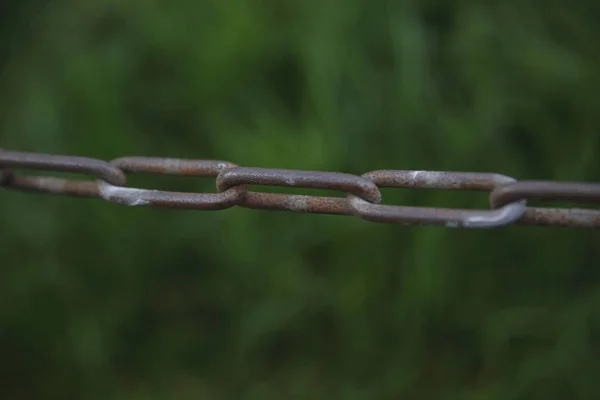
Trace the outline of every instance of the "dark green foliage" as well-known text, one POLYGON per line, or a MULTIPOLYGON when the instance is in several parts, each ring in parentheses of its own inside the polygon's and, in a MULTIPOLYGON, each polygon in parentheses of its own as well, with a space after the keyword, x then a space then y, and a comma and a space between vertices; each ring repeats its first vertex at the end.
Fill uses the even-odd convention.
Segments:
MULTIPOLYGON (((99 201, 1 191, 0 200, 0 355, 1 397, 8 399, 443 399, 597 399, 600 392, 600 248, 598 232, 526 227, 479 231, 374 224, 351 218, 231 209, 223 212, 196 212, 124 207, 99 201)), ((72 154, 109 159, 128 154, 226 160, 248 166, 330 170, 359 173, 382 168, 497 172, 525 179, 599 180, 600 72, 600 7, 594 1, 566 2, 548 1, 484 3, 467 1, 370 1, 362 0, 69 1, 9 2, 2 6, 2 68, 0 100, 1 147, 17 150, 72 154)), ((455 207, 486 207, 486 197, 464 193, 385 190, 385 203, 455 207)), ((130 176, 131 185, 189 191, 214 189, 209 180, 130 176)))

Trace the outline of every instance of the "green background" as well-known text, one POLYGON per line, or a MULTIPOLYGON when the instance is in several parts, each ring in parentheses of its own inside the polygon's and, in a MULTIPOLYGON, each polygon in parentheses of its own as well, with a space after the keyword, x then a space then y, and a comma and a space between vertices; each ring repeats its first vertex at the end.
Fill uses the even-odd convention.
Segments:
MULTIPOLYGON (((598 399, 600 392, 600 235, 595 231, 517 226, 485 231, 377 224, 346 217, 235 209, 209 212, 127 207, 95 200, 2 191, 0 195, 0 398, 15 399, 598 399)), ((77 155, 107 159, 130 155, 226 160, 245 166, 337 171, 358 174, 377 169, 442 170, 496 172, 522 179, 599 180, 600 5, 594 1, 565 2, 546 0, 485 5, 474 1, 277 0, 129 1, 107 0, 11 1, 1 5, 0 147, 14 150, 77 155)), ((384 189, 385 204, 486 208, 488 199, 482 193, 384 189)), ((212 179, 130 175, 131 186, 190 191, 216 191, 212 179)))

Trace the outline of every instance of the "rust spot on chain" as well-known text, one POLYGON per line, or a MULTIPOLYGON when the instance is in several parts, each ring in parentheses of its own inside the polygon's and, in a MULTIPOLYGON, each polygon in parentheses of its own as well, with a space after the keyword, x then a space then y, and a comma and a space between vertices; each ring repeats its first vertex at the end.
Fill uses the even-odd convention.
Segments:
POLYGON ((248 192, 245 200, 242 206, 253 209, 257 209, 279 211, 289 211, 305 213, 329 214, 340 215, 351 215, 351 211, 348 209, 345 198, 326 197, 299 195, 292 195, 272 193, 248 192))
POLYGON ((528 208, 523 216, 517 223, 524 225, 551 226, 566 227, 584 229, 595 229, 600 228, 600 211, 596 210, 584 209, 538 208, 528 208))

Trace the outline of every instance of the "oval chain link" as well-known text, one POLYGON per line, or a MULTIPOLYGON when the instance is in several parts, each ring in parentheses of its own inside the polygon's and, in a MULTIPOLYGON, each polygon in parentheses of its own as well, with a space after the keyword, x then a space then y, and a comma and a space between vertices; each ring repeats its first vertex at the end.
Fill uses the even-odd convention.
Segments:
MULTIPOLYGON (((150 206, 189 209, 196 210, 222 210, 242 203, 247 190, 244 185, 239 185, 219 193, 189 193, 132 188, 113 185, 99 180, 99 193, 101 198, 108 201, 131 206, 150 206)), ((124 157, 110 161, 110 164, 127 173, 150 173, 166 175, 177 175, 201 177, 217 177, 222 170, 238 167, 236 165, 225 161, 209 160, 195 160, 164 158, 140 157, 124 157)))
MULTIPOLYGON (((517 200, 496 210, 467 210, 443 208, 397 206, 374 204, 368 202, 352 194, 348 194, 349 205, 355 214, 363 219, 375 222, 391 222, 412 225, 442 225, 447 227, 476 228, 491 228, 512 224, 524 214, 526 207, 526 200, 517 200)), ((364 174, 363 177, 372 181, 380 187, 457 190, 491 190, 500 185, 516 182, 513 178, 496 174, 428 171, 380 170, 364 174)))

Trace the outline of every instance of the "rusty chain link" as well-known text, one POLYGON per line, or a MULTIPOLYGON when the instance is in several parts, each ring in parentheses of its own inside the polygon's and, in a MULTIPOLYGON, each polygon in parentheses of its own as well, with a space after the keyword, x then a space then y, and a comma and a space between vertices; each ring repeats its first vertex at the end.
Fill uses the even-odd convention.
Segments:
POLYGON ((369 172, 360 176, 344 173, 243 167, 224 161, 142 157, 124 157, 107 162, 91 158, 0 150, 0 186, 10 189, 104 199, 109 202, 131 206, 150 206, 202 210, 221 210, 236 206, 257 209, 357 216, 368 221, 399 223, 409 225, 439 225, 448 227, 491 228, 515 224, 585 228, 600 228, 600 209, 546 208, 527 207, 527 201, 566 201, 592 203, 600 203, 600 184, 544 181, 519 181, 507 176, 489 173, 383 170, 369 172), (468 210, 441 208, 382 205, 381 187, 422 189, 473 190, 490 192, 490 210, 468 210), (126 173, 142 173, 207 177, 215 177, 217 193, 188 193, 132 188, 127 186, 126 173), (325 197, 248 191, 250 185, 336 190, 344 193, 347 197, 325 197), (58 172, 82 173, 93 176, 96 180, 74 180, 41 176, 24 176, 15 174, 14 169, 28 169, 58 172))

